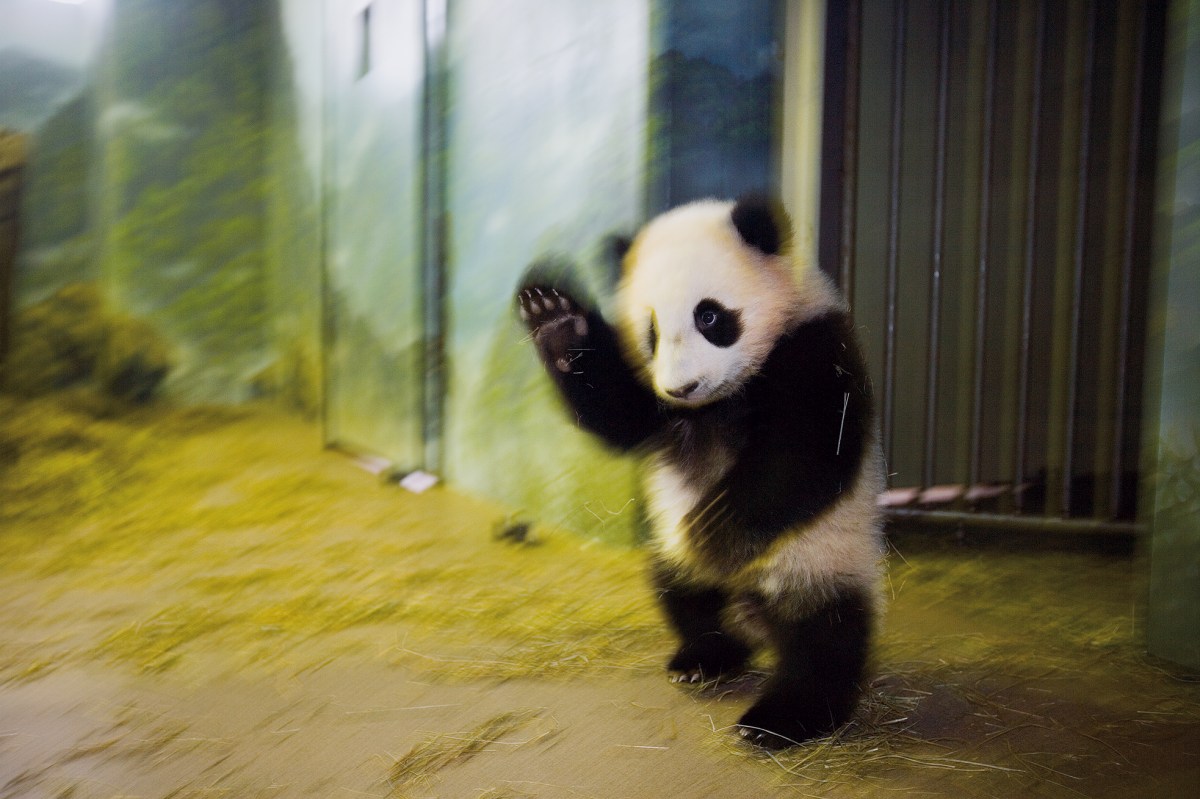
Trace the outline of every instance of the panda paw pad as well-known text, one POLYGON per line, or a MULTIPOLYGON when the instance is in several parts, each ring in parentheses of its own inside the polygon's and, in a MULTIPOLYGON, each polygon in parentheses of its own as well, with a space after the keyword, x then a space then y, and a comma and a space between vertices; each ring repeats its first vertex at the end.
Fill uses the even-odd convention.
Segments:
POLYGON ((571 372, 580 346, 589 333, 588 321, 585 313, 571 297, 557 289, 534 286, 520 290, 517 295, 518 310, 522 320, 533 335, 534 340, 546 361, 562 372, 571 372))

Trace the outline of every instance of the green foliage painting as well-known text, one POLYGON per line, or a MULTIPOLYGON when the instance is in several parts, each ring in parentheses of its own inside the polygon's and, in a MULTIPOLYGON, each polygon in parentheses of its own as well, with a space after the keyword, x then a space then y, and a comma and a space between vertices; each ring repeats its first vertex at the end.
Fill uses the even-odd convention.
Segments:
POLYGON ((263 5, 216 0, 182 3, 165 0, 125 0, 115 3, 107 78, 98 88, 103 149, 102 276, 117 302, 157 321, 180 346, 182 356, 176 392, 204 398, 243 399, 251 377, 265 362, 266 297, 264 281, 264 157, 263 5))

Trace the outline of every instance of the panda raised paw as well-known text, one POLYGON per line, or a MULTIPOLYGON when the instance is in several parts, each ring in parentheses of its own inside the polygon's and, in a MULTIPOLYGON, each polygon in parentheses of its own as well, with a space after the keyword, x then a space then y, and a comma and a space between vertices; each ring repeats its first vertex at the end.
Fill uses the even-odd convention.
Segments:
POLYGON ((564 374, 570 372, 589 331, 587 315, 575 300, 563 291, 551 287, 531 286, 519 291, 517 295, 518 310, 522 320, 531 333, 534 341, 546 362, 564 374))

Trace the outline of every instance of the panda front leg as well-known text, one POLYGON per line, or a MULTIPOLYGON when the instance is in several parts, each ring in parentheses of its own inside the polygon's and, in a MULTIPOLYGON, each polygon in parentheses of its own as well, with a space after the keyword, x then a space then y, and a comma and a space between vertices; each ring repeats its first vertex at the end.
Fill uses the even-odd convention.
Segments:
POLYGON ((841 588, 834 597, 815 612, 798 619, 791 618, 770 607, 764 608, 764 617, 778 656, 776 670, 765 686, 759 699, 738 721, 739 732, 748 739, 767 748, 782 748, 832 733, 850 719, 861 695, 872 628, 871 609, 863 592, 854 588, 841 588))
POLYGON ((642 444, 662 426, 664 419, 660 406, 652 391, 640 382, 633 367, 626 361, 616 334, 599 312, 594 310, 570 288, 528 279, 517 293, 517 307, 546 369, 579 425, 619 450, 630 450, 642 444))
POLYGON ((686 580, 667 564, 656 560, 652 566, 652 575, 657 595, 670 624, 680 640, 680 646, 668 663, 667 668, 673 682, 693 683, 737 676, 744 671, 751 651, 743 641, 729 633, 722 623, 729 596, 720 588, 697 585, 686 580))

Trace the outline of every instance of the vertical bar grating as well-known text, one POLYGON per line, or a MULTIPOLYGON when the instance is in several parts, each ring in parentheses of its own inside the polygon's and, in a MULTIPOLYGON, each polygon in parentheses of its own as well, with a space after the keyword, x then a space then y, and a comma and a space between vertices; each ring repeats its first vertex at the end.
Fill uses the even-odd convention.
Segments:
POLYGON ((1087 15, 1081 93, 1079 152, 1076 198, 1077 203, 1074 238, 1070 344, 1068 352, 1066 419, 1062 458, 1063 468, 1061 492, 1060 515, 1069 517, 1073 496, 1074 453, 1076 432, 1082 317, 1082 293, 1085 254, 1090 160, 1096 25, 1097 9, 1093 0, 1089 0, 1084 11, 1087 15))
POLYGON ((843 294, 853 307, 856 250, 858 163, 859 97, 861 62, 861 0, 850 0, 847 7, 846 38, 845 94, 844 107, 845 118, 842 149, 842 184, 841 233, 839 280, 843 294))
POLYGON ((895 341, 899 245, 899 215, 902 147, 903 143, 903 103, 906 36, 906 0, 896 0, 894 5, 891 104, 891 126, 889 176, 889 211, 887 235, 886 281, 885 302, 886 312, 884 354, 884 391, 881 426, 887 462, 892 463, 896 356, 895 341))
POLYGON ((1137 27, 1135 39, 1134 71, 1129 113, 1129 133, 1123 239, 1122 244, 1117 353, 1116 394, 1113 414, 1114 440, 1109 517, 1115 519, 1120 518, 1124 484, 1122 475, 1124 470, 1125 415, 1127 411, 1127 384, 1129 367, 1129 340, 1131 333, 1132 287, 1139 173, 1138 157, 1141 144, 1141 119, 1148 19, 1148 11, 1143 4, 1139 4, 1137 27))
POLYGON ((985 66, 980 168, 978 247, 973 374, 971 435, 968 485, 973 486, 980 482, 982 451, 983 399, 989 268, 990 229, 995 99, 996 65, 999 42, 998 25, 998 0, 990 0, 987 10, 985 66))
POLYGON ((938 14, 937 102, 935 128, 933 228, 931 242, 932 268, 929 291, 928 326, 929 335, 926 392, 925 447, 922 482, 926 488, 935 482, 936 434, 939 384, 940 322, 942 299, 942 274, 946 245, 945 222, 946 162, 948 115, 949 73, 951 17, 951 0, 940 0, 938 14))
POLYGON ((845 128, 829 128, 828 186, 838 182, 842 193, 829 195, 827 256, 848 296, 861 285, 883 330, 872 362, 879 382, 880 426, 888 465, 902 455, 904 476, 887 498, 891 520, 998 529, 1129 536, 1137 534, 1128 477, 1137 472, 1142 366, 1136 355, 1147 324, 1140 264, 1151 213, 1148 184, 1153 178, 1159 49, 1166 33, 1162 4, 1123 0, 1027 0, 1014 10, 997 0, 976 4, 952 0, 890 0, 875 7, 847 0, 827 41, 845 47, 827 96, 844 103, 845 128), (910 198, 930 214, 925 232, 907 228, 910 198), (929 348, 911 363, 904 348, 906 337, 925 335, 929 348), (859 130, 871 110, 886 113, 888 130, 859 130), (924 439, 905 452, 913 424, 922 426, 924 439), (938 439, 952 419, 956 430, 952 449, 938 439), (925 402, 900 393, 919 384, 925 402), (923 492, 944 482, 955 482, 954 491, 923 492), (1095 264, 1103 264, 1102 284, 1091 277, 1095 264), (918 109, 912 99, 926 91, 929 99, 918 109), (864 54, 864 44, 878 42, 882 49, 864 54), (1014 53, 1006 50, 1015 35, 1021 43, 1014 53))
POLYGON ((1027 194, 1026 198, 1022 286, 1022 310, 1020 344, 1017 425, 1015 440, 1017 449, 1014 460, 1014 484, 1017 488, 1017 511, 1024 510, 1024 486, 1026 479, 1025 471, 1028 454, 1029 402, 1030 397, 1033 289, 1036 251, 1038 186, 1040 153, 1041 117, 1046 30, 1048 23, 1048 9, 1046 0, 1038 0, 1035 24, 1034 63, 1032 68, 1031 107, 1027 171, 1027 194))

